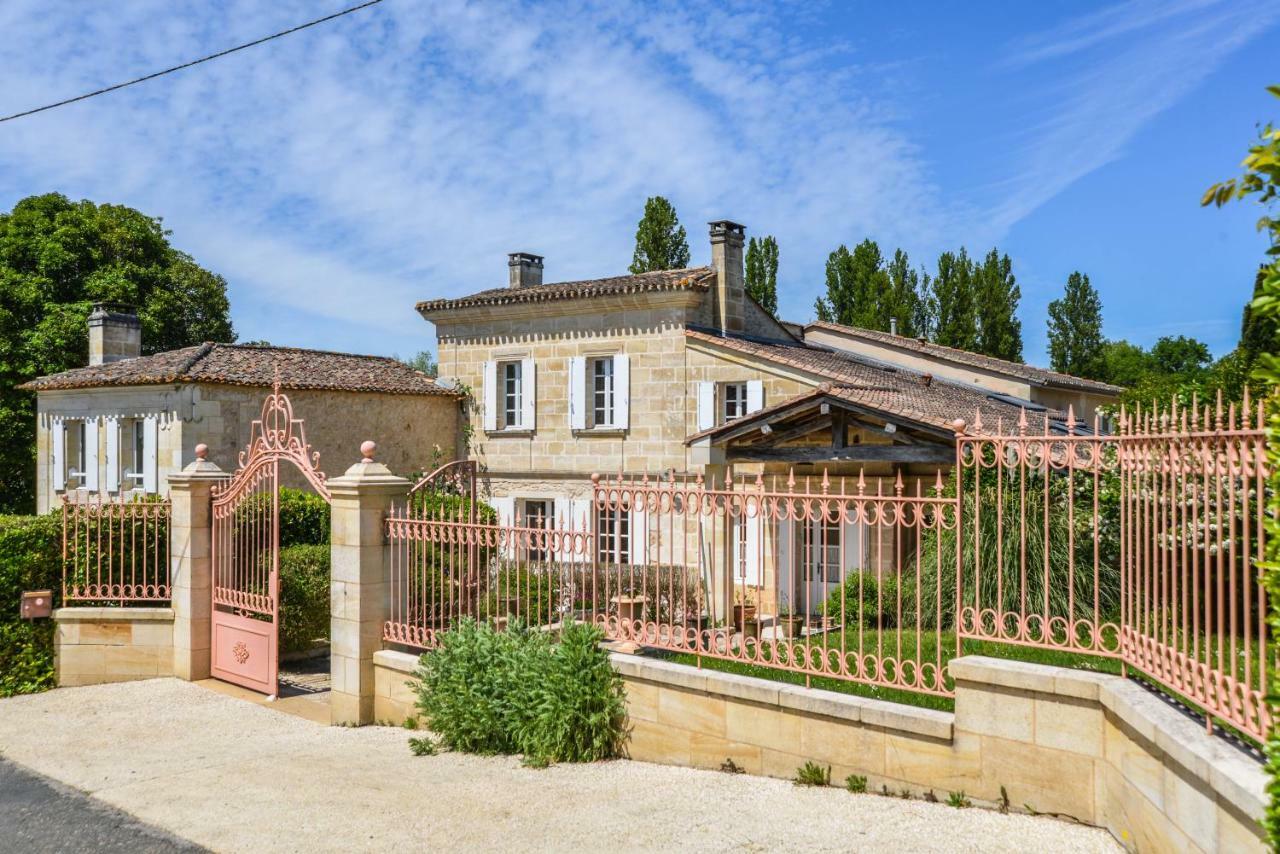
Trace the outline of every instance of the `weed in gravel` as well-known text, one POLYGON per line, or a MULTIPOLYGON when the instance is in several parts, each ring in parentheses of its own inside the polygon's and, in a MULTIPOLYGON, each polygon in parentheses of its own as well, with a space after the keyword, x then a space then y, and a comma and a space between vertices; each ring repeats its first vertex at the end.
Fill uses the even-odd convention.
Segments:
POLYGON ((1008 814, 1010 806, 1010 800, 1006 789, 1004 785, 1000 786, 999 812, 1008 814))
POLYGON ((408 743, 411 751, 415 756, 435 756, 438 752, 438 747, 435 741, 428 737, 422 737, 418 738, 410 738, 408 743))
POLYGON ((409 730, 417 730, 419 727, 419 720, 417 716, 411 716, 406 717, 402 724, 403 728, 409 730))
POLYGON ((911 799, 912 795, 909 789, 904 788, 900 790, 900 797, 907 800, 911 799))
POLYGON ((857 794, 866 793, 868 784, 867 777, 856 775, 849 775, 845 780, 845 784, 846 788, 849 792, 857 794))
POLYGON ((949 792, 947 804, 956 808, 964 808, 972 806, 972 802, 968 799, 963 790, 959 791, 949 792))
POLYGON ((551 763, 550 759, 543 755, 524 755, 521 762, 522 766, 531 769, 540 770, 548 768, 551 763))
POLYGON ((887 785, 882 785, 881 790, 881 795, 887 797, 891 795, 890 791, 887 785))
POLYGON ((720 766, 719 771, 730 774, 741 774, 745 772, 745 769, 737 764, 732 758, 727 758, 720 766))
POLYGON ((932 788, 923 795, 923 799, 927 802, 932 803, 937 803, 938 799, 932 788))
POLYGON ((804 765, 798 768, 793 782, 797 785, 804 786, 829 786, 831 782, 831 766, 824 767, 812 761, 807 761, 804 765))

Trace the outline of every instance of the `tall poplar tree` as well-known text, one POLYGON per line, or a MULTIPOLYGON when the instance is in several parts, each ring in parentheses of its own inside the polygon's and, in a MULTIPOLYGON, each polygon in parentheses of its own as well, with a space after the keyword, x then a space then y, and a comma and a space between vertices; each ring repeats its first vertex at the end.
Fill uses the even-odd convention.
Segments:
POLYGON ((668 200, 660 196, 647 198, 642 218, 638 223, 633 261, 628 270, 634 274, 687 267, 691 258, 685 228, 680 225, 675 209, 668 200))
POLYGON ((978 345, 977 319, 973 283, 973 263, 963 248, 957 253, 945 252, 939 256, 936 274, 932 281, 932 293, 935 316, 935 327, 932 339, 935 343, 959 349, 974 351, 978 345))
POLYGON ((1010 259, 993 248, 986 256, 981 265, 975 267, 972 281, 978 334, 977 351, 992 357, 1018 362, 1022 360, 1021 323, 1016 314, 1020 296, 1020 289, 1012 272, 1010 259))
POLYGON ((746 252, 745 263, 745 291, 758 302, 772 316, 777 317, 777 291, 778 247, 776 239, 771 235, 758 239, 753 237, 749 241, 746 252))
POLYGON ((1086 378, 1099 379, 1104 369, 1102 355, 1102 304, 1097 291, 1091 286, 1088 276, 1076 271, 1069 276, 1063 297, 1050 303, 1048 307, 1048 329, 1050 365, 1053 370, 1086 378))
POLYGON ((867 239, 857 245, 851 253, 843 244, 829 255, 826 266, 826 296, 818 299, 814 306, 820 320, 858 327, 887 330, 888 326, 883 307, 891 288, 888 273, 884 270, 882 254, 875 241, 867 239))

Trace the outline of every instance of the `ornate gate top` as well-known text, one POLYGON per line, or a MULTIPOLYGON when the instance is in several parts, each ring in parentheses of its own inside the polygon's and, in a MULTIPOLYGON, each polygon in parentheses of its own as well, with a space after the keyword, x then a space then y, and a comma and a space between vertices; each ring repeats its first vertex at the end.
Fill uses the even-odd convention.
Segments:
POLYGON ((326 482, 326 475, 318 468, 319 452, 313 451, 306 439, 304 421, 294 417, 291 401, 281 390, 278 373, 270 393, 264 400, 260 417, 252 422, 250 440, 245 449, 239 452, 238 460, 239 469, 234 479, 222 492, 229 493, 235 491, 235 484, 241 480, 241 476, 251 472, 266 462, 283 459, 292 462, 318 492, 327 499, 331 498, 326 482))

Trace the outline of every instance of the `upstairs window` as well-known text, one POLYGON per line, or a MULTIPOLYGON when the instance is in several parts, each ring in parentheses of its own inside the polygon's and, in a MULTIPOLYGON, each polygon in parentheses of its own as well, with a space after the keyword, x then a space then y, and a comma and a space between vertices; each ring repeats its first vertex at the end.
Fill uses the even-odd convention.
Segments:
POLYGON ((601 356, 577 356, 569 359, 569 406, 570 426, 573 431, 599 430, 604 431, 626 430, 629 425, 629 390, 630 364, 626 353, 601 356))
POLYGON ((534 407, 536 398, 534 362, 530 358, 513 358, 485 362, 483 378, 483 410, 484 430, 490 433, 508 431, 531 431, 535 429, 534 418, 534 407))
POLYGON ((592 426, 613 426, 615 421, 615 405, 614 362, 613 357, 591 359, 593 400, 592 415, 592 426))
POLYGON ((747 382, 723 384, 721 393, 722 407, 722 423, 726 423, 742 417, 748 414, 747 396, 747 382))

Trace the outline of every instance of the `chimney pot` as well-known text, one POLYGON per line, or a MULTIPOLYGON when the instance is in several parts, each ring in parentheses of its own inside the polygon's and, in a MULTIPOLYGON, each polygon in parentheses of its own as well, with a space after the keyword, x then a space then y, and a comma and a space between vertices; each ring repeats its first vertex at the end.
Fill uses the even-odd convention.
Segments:
POLYGON ((87 322, 89 342, 89 365, 94 366, 139 357, 141 353, 141 325, 134 307, 123 303, 107 302, 94 303, 87 322))
POLYGON ((894 336, 898 336, 898 321, 896 317, 890 319, 890 334, 894 336))
POLYGON ((522 252, 514 252, 508 254, 509 262, 509 287, 514 288, 542 285, 544 261, 543 256, 522 252))

